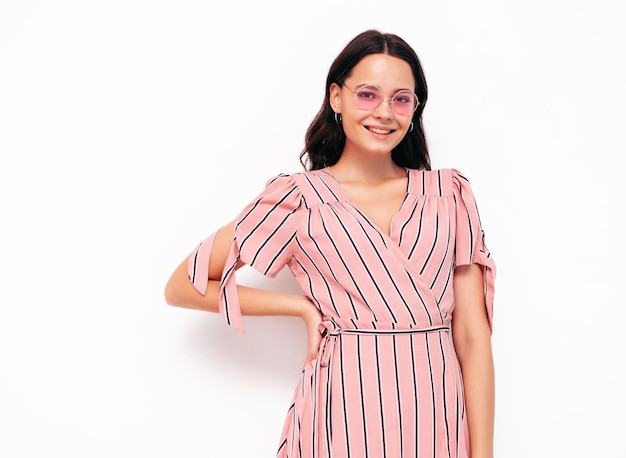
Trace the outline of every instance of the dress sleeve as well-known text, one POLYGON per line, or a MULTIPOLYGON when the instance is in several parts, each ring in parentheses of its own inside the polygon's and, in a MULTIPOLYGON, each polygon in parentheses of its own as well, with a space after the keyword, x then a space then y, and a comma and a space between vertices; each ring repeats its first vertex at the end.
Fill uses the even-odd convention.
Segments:
POLYGON ((453 168, 452 173, 454 195, 456 206, 456 235, 455 266, 477 263, 483 267, 485 303, 490 327, 492 329, 494 290, 496 270, 495 262, 485 244, 485 235, 482 227, 476 202, 469 181, 457 170, 453 168))
MULTIPOLYGON (((292 258, 293 246, 298 226, 299 213, 302 203, 302 196, 292 176, 281 174, 269 180, 264 190, 249 204, 244 209, 235 220, 234 236, 221 277, 219 300, 219 311, 228 324, 241 332, 245 332, 240 308, 235 271, 239 261, 249 265, 261 273, 269 277, 275 277, 292 258)), ((188 271, 190 280, 196 289, 202 294, 206 294, 208 278, 208 269, 214 233, 196 247, 189 257, 188 271)))

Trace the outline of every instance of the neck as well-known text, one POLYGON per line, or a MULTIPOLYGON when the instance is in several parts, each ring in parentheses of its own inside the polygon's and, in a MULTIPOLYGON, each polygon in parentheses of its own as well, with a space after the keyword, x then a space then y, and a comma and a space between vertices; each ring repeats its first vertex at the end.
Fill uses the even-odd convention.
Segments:
POLYGON ((402 177, 406 175, 405 169, 396 165, 391 158, 391 154, 366 156, 362 155, 357 156, 344 152, 337 163, 330 167, 330 171, 339 181, 350 182, 364 182, 375 183, 389 178, 402 177))

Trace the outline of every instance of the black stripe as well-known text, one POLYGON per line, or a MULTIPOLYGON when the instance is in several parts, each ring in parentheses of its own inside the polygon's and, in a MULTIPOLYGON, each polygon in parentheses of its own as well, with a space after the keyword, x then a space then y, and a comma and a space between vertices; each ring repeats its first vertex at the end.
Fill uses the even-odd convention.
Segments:
POLYGON ((431 387, 432 416, 433 434, 433 458, 436 458, 436 434, 437 428, 436 411, 435 392, 433 372, 431 358, 429 341, 428 340, 428 334, 425 334, 425 339, 426 349, 428 364, 431 387))
MULTIPOLYGON (((351 295, 343 285, 343 283, 338 280, 334 273, 334 269, 329 262, 327 254, 324 253, 317 242, 314 237, 311 236, 311 231, 310 220, 309 218, 308 233, 309 239, 314 243, 320 256, 325 262, 331 275, 336 282, 337 286, 341 287, 346 293, 347 298, 354 314, 358 317, 358 313, 351 295)), ((324 231, 327 235, 335 250, 339 259, 343 264, 347 272, 355 284, 356 283, 350 272, 350 270, 340 254, 339 250, 324 223, 323 218, 320 218, 324 231)), ((316 263, 302 247, 304 253, 319 272, 322 279, 325 283, 326 281, 325 277, 317 267, 316 263)), ((329 285, 328 290, 328 295, 338 315, 339 313, 335 306, 335 298, 333 297, 332 290, 329 285)))
MULTIPOLYGON (((264 238, 262 243, 257 247, 255 247, 255 254, 253 258, 250 262, 250 265, 254 265, 258 256, 269 243, 279 230, 286 226, 287 222, 296 211, 294 210, 284 215, 282 220, 267 237, 264 238)), ((240 251, 243 251, 245 243, 251 239, 255 234, 255 233, 262 223, 269 217, 270 213, 267 213, 255 228, 250 231, 240 244, 240 251)), ((294 229, 286 244, 283 245, 277 255, 274 257, 272 263, 282 252, 282 251, 295 236, 295 229, 294 229)), ((294 227, 297 225, 293 224, 291 225, 294 227)))
POLYGON ((193 268, 191 279, 191 283, 195 283, 196 274, 196 270, 199 253, 201 247, 204 242, 201 242, 199 246, 198 246, 194 255, 193 268))
POLYGON ((420 241, 422 229, 422 223, 424 219, 423 214, 424 216, 425 204, 425 199, 421 207, 420 214, 417 234, 416 234, 414 243, 412 247, 407 256, 410 260, 411 259, 413 258, 413 254, 417 247, 420 241))
POLYGON ((383 458, 386 458, 386 448, 385 425, 385 416, 383 398, 383 387, 381 379, 380 368, 379 348, 378 343, 378 335, 373 336, 374 337, 376 366, 378 386, 379 402, 380 413, 381 421, 381 438, 382 442, 383 458))
POLYGON ((414 412, 415 428, 415 432, 414 436, 415 440, 415 455, 418 456, 419 454, 419 401, 418 392, 417 369, 415 358, 414 346, 413 344, 414 336, 410 336, 411 371, 413 376, 414 412))
POLYGON ((360 338, 360 336, 357 336, 357 358, 360 388, 361 403, 363 426, 363 433, 364 443, 365 457, 367 458, 369 455, 368 447, 367 430, 367 425, 365 409, 365 403, 363 385, 363 376, 361 366, 360 338))
MULTIPOLYGON (((326 189, 333 197, 335 201, 340 201, 339 197, 335 194, 331 188, 322 176, 314 174, 316 177, 319 183, 321 183, 326 189)), ((304 178, 308 181, 310 186, 319 198, 320 203, 324 204, 329 202, 325 199, 324 199, 318 191, 316 187, 312 182, 309 177, 307 173, 303 174, 304 178)), ((333 178, 328 172, 321 170, 318 171, 325 174, 333 178)))
POLYGON ((439 212, 437 212, 435 216, 435 237, 431 245, 431 247, 427 256, 423 263, 422 267, 420 270, 420 275, 422 275, 425 269, 428 264, 437 244, 439 233, 439 212))
POLYGON ((392 344, 394 361, 395 381, 396 386, 397 406, 398 417, 399 431, 399 435, 400 457, 404 457, 404 446, 403 429, 402 406, 401 392, 400 388, 399 369, 399 364, 397 350, 396 339, 396 335, 392 335, 392 344))
MULTIPOLYGON (((335 237, 331 236, 322 219, 322 226, 335 250, 339 259, 345 268, 346 272, 349 276, 363 301, 363 304, 368 307, 368 308, 375 320, 378 320, 374 311, 369 305, 368 301, 355 278, 352 274, 351 270, 345 261, 346 256, 342 256, 341 251, 334 241, 335 237)), ((330 209, 343 229, 351 243, 355 253, 360 258, 365 270, 370 273, 364 260, 361 256, 348 231, 341 221, 339 216, 333 208, 329 206, 330 209)), ((356 309, 353 304, 353 310, 358 320, 359 318, 356 309)))
POLYGON ((419 289, 413 280, 413 279, 409 272, 407 271, 408 278, 411 283, 414 290, 414 291, 420 300, 422 304, 427 316, 428 316, 429 324, 432 327, 433 323, 432 317, 429 311, 425 301, 420 293, 419 289))
MULTIPOLYGON (((331 380, 329 371, 330 365, 326 368, 327 370, 327 375, 325 391, 326 391, 325 419, 326 431, 326 437, 327 451, 332 449, 331 443, 332 433, 332 389, 331 380)), ((334 350, 336 346, 332 345, 330 350, 334 350)), ((332 354, 329 356, 332 357, 332 354)), ((328 351, 329 349, 325 349, 328 351)))
POLYGON ((343 339, 339 335, 339 354, 341 371, 340 373, 341 381, 341 385, 343 405, 343 412, 344 426, 346 433, 345 439, 346 441, 346 447, 347 457, 345 458, 350 458, 351 455, 350 450, 350 442, 349 423, 347 414, 348 412, 346 400, 345 382, 344 376, 345 372, 344 359, 344 354, 343 339))
MULTIPOLYGON (((398 246, 402 246, 404 232, 407 227, 411 221, 413 221, 414 216, 416 211, 417 211, 418 203, 420 202, 416 202, 411 211, 405 222, 402 226, 399 232, 398 237, 398 246)), ((420 200, 416 198, 416 200, 418 200, 419 201, 420 200)))
MULTIPOLYGON (((403 294, 402 294, 388 269, 386 264, 366 230, 361 222, 357 220, 355 220, 362 229, 363 233, 370 243, 380 262, 380 266, 382 266, 386 272, 390 283, 394 288, 398 294, 399 298, 405 306, 407 310, 411 315, 410 306, 406 301, 403 294)), ((394 321, 398 321, 384 294, 379 287, 378 284, 360 253, 360 252, 354 243, 351 237, 348 237, 356 253, 360 259, 373 284, 379 293, 381 299, 387 308, 388 311, 394 321)), ((348 235, 350 233, 343 224, 337 214, 337 219, 348 235)), ((376 227, 372 226, 373 229, 381 236, 380 232, 376 227)), ((363 215, 354 207, 358 213, 362 215, 367 222, 371 225, 363 215)))
POLYGON ((446 436, 446 441, 448 449, 448 456, 451 458, 450 441, 450 435, 448 419, 447 395, 446 388, 446 360, 443 345, 442 336, 440 332, 439 339, 442 362, 442 380, 443 388, 442 386, 443 409, 443 415, 445 424, 446 436))
MULTIPOLYGON (((254 233, 270 216, 276 209, 280 208, 283 203, 290 195, 296 191, 296 188, 294 187, 287 193, 277 202, 273 204, 270 210, 263 212, 263 216, 249 232, 247 236, 243 238, 240 244, 240 248, 244 248, 243 247, 247 241, 254 233)), ((248 218, 265 199, 264 197, 260 197, 255 203, 252 207, 238 222, 235 228, 235 232, 237 232, 237 228, 248 218)), ((288 214, 294 213, 297 208, 295 208, 288 214)))
MULTIPOLYGON (((323 184, 338 202, 342 201, 341 200, 333 191, 329 185, 328 187, 328 185, 324 179, 320 180, 323 184)), ((340 187, 341 187, 340 183, 337 181, 335 177, 331 174, 324 170, 320 170, 320 172, 325 174, 329 178, 340 187)))

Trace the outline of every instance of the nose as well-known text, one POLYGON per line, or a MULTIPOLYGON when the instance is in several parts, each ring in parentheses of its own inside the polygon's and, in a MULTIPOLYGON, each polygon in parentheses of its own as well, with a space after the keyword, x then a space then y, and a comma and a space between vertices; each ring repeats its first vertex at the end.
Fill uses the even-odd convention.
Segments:
POLYGON ((383 98, 379 106, 375 109, 374 114, 376 117, 388 119, 392 118, 393 114, 393 111, 391 107, 392 98, 383 98))

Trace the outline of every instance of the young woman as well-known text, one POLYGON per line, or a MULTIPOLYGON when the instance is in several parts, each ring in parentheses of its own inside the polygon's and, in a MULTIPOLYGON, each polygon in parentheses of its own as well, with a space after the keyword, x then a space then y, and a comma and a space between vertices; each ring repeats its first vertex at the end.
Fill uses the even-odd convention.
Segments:
POLYGON ((218 312, 236 329, 243 331, 242 315, 291 315, 303 318, 308 334, 308 356, 284 426, 277 456, 287 458, 394 458, 459 457, 488 458, 493 456, 494 374, 491 347, 491 321, 495 265, 487 250, 474 197, 467 179, 457 169, 431 170, 421 117, 427 98, 427 87, 417 55, 401 37, 369 30, 352 39, 330 67, 323 106, 309 128, 301 158, 306 171, 274 177, 237 218, 210 236, 174 271, 164 291, 167 304, 218 312), (271 277, 287 265, 304 291, 303 297, 236 285, 235 272, 244 263, 271 277))

